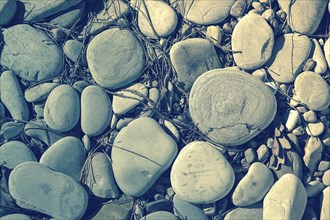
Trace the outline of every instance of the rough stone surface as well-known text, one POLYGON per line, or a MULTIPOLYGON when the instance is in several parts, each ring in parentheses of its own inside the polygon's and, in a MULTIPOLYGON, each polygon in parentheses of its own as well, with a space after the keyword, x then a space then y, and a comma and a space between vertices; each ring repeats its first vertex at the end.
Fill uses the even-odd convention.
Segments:
POLYGON ((173 164, 170 177, 172 186, 175 192, 186 201, 196 204, 204 204, 214 202, 226 196, 233 186, 235 178, 233 169, 223 154, 207 142, 198 141, 194 141, 185 146, 180 152, 173 164))
POLYGON ((240 51, 240 53, 234 53, 233 55, 236 65, 244 69, 253 69, 257 68, 261 66, 268 61, 271 56, 274 43, 274 35, 272 30, 265 19, 261 16, 257 14, 248 14, 243 17, 238 23, 235 27, 232 36, 231 42, 233 51, 240 51))
POLYGON ((36 162, 25 162, 15 167, 15 168, 11 173, 9 177, 9 190, 10 194, 15 200, 17 205, 23 208, 41 212, 57 219, 77 219, 81 218, 87 208, 88 196, 84 188, 77 182, 67 175, 56 172, 44 165, 36 162))
POLYGON ((248 141, 257 135, 271 123, 276 113, 276 100, 272 92, 264 83, 252 76, 244 72, 226 69, 215 69, 207 72, 201 75, 195 82, 190 92, 189 105, 189 109, 192 119, 199 129, 212 140, 220 144, 231 146, 239 145, 248 141))
POLYGON ((271 58, 264 64, 268 67, 268 71, 273 79, 278 82, 283 83, 288 83, 292 82, 295 78, 302 70, 305 62, 308 58, 311 50, 312 44, 308 37, 304 35, 292 34, 286 34, 281 36, 275 40, 274 46, 271 58))
POLYGON ((4 0, 0 1, 0 25, 5 25, 9 23, 13 18, 15 14, 17 9, 17 5, 16 0, 4 0))
MULTIPOLYGON (((0 64, 9 68, 16 74, 22 78, 29 81, 35 81, 46 80, 58 75, 62 71, 63 63, 63 55, 58 45, 43 32, 26 24, 19 24, 3 30, 2 34, 4 42, 0 58, 0 64), (50 56, 53 59, 49 59, 50 56)), ((43 0, 38 2, 44 2, 43 0)))
POLYGON ((36 102, 41 101, 47 99, 47 98, 50 93, 58 84, 56 83, 43 83, 25 90, 24 96, 27 102, 36 102))
POLYGON ((142 75, 142 70, 145 64, 145 59, 144 50, 141 43, 131 31, 127 30, 121 30, 118 28, 111 28, 97 35, 89 44, 87 50, 87 62, 94 80, 101 86, 110 89, 115 89, 123 87, 134 81, 142 75))

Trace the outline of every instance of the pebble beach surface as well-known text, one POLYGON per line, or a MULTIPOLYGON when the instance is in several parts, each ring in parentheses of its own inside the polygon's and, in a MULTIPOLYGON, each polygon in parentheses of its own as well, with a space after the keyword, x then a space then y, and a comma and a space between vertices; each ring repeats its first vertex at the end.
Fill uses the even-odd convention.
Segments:
POLYGON ((330 29, 330 1, 324 0, 189 0, 0 0, 0 220, 260 220, 330 220, 330 29))

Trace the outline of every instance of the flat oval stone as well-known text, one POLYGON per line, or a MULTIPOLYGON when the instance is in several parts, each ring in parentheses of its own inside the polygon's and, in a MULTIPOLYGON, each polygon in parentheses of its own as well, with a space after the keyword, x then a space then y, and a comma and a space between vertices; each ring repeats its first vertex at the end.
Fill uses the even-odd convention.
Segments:
MULTIPOLYGON (((2 31, 4 44, 1 53, 0 60, 0 64, 10 69, 22 78, 28 81, 35 81, 46 80, 55 77, 62 71, 63 63, 63 57, 62 52, 58 45, 43 32, 27 24, 18 24, 2 31), (50 56, 53 59, 49 59, 50 56)), ((43 2, 42 0, 37 2, 43 2)))
POLYGON ((88 135, 92 136, 96 136, 102 133, 109 126, 112 115, 112 109, 111 102, 109 97, 103 89, 98 86, 92 85, 86 87, 83 91, 81 97, 81 127, 83 132, 88 135))
POLYGON ((249 169, 247 173, 243 178, 238 184, 232 196, 232 200, 234 205, 239 206, 247 206, 253 204, 262 200, 268 191, 272 186, 274 182, 274 178, 272 173, 269 168, 265 165, 257 162, 252 164, 249 169))
POLYGON ((170 56, 171 62, 177 74, 179 86, 183 88, 187 91, 189 90, 196 79, 203 73, 209 70, 218 68, 222 67, 218 56, 216 52, 214 47, 211 42, 205 39, 197 38, 190 38, 176 43, 172 46, 170 52, 170 56))
POLYGON ((208 218, 205 214, 203 210, 200 205, 192 204, 188 202, 183 199, 177 194, 175 194, 173 198, 173 206, 174 206, 173 210, 176 215, 179 216, 183 217, 185 219, 207 220, 208 218))
POLYGON ((303 34, 307 34, 311 35, 316 31, 321 21, 325 11, 327 7, 328 1, 326 0, 313 0, 309 1, 303 0, 297 0, 293 2, 289 0, 280 0, 278 1, 280 8, 287 14, 288 18, 288 22, 292 30, 303 34))
POLYGON ((250 219, 257 220, 263 220, 263 210, 262 203, 258 203, 248 206, 235 208, 228 212, 225 216, 224 220, 252 220, 250 219))
POLYGON ((170 35, 174 31, 176 27, 178 22, 178 18, 176 12, 169 5, 162 1, 153 1, 148 0, 143 3, 139 0, 136 0, 135 6, 138 7, 138 25, 142 33, 147 36, 155 38, 156 37, 153 30, 155 30, 157 36, 162 37, 166 37, 170 35))
POLYGON ((0 1, 0 15, 1 13, 0 20, 0 24, 1 26, 10 23, 15 14, 17 9, 17 5, 16 0, 4 0, 0 1))
POLYGON ((175 192, 186 201, 195 204, 201 204, 212 203, 226 196, 234 185, 235 178, 233 169, 224 155, 210 144, 202 141, 194 141, 185 146, 180 152, 173 164, 170 176, 172 186, 175 192))
POLYGON ((20 120, 28 120, 29 118, 29 109, 25 100, 23 94, 22 90, 16 77, 13 73, 9 71, 6 71, 1 74, 0 81, 0 91, 1 101, 7 109, 12 117, 13 119, 20 120))
POLYGON ((321 207, 320 216, 320 220, 325 220, 329 219, 330 215, 330 188, 329 186, 323 190, 321 197, 321 207))
POLYGON ((32 220, 32 218, 31 218, 27 215, 23 214, 19 214, 15 213, 16 214, 11 214, 1 217, 0 220, 32 220))
POLYGON ((87 60, 93 79, 101 86, 110 89, 115 89, 123 87, 138 79, 143 74, 142 70, 145 64, 145 57, 144 50, 141 43, 135 35, 130 30, 121 30, 118 28, 111 28, 97 35, 89 44, 87 50, 87 60))
POLYGON ((125 194, 138 197, 144 194, 155 182, 158 178, 172 163, 178 151, 176 142, 168 135, 154 119, 146 117, 142 117, 134 120, 119 132, 114 141, 112 149, 113 172, 117 183, 119 187, 125 194))
POLYGON ((231 8, 235 2, 235 0, 223 0, 219 1, 209 0, 179 0, 178 3, 183 17, 192 22, 197 24, 206 25, 215 24, 219 23, 225 19, 229 14, 231 8))
POLYGON ((217 143, 230 146, 234 146, 242 144, 248 141, 257 135, 271 123, 276 113, 276 100, 270 89, 262 82, 258 79, 244 72, 227 69, 215 69, 202 74, 195 82, 190 92, 189 105, 189 110, 193 121, 201 131, 210 139, 217 143))
POLYGON ((241 51, 241 53, 232 53, 236 64, 240 67, 244 69, 253 69, 257 68, 261 66, 268 61, 271 56, 274 43, 274 35, 272 30, 265 19, 261 16, 255 13, 246 15, 238 22, 233 31, 231 40, 232 44, 232 51, 241 51))
POLYGON ((29 102, 36 102, 41 101, 47 99, 47 98, 52 90, 59 84, 55 83, 43 83, 36 86, 30 88, 25 91, 24 95, 25 99, 29 102))
POLYGON ((92 156, 91 163, 91 167, 92 171, 89 172, 88 179, 88 184, 90 188, 94 195, 103 198, 115 198, 119 196, 119 190, 115 181, 113 174, 112 166, 110 157, 108 156, 104 153, 97 153, 92 156))
POLYGON ((308 106, 310 110, 320 111, 324 110, 328 108, 330 104, 330 89, 328 84, 324 79, 323 77, 318 74, 314 72, 308 71, 301 73, 296 79, 294 83, 295 92, 297 96, 300 101, 308 106))
POLYGON ((39 162, 47 166, 55 171, 65 174, 73 178, 74 180, 79 181, 81 172, 86 159, 86 154, 84 146, 80 139, 71 136, 67 136, 59 140, 52 145, 45 151, 41 157, 39 162))
POLYGON ((64 174, 56 172, 44 165, 36 162, 25 162, 15 167, 15 168, 11 173, 9 177, 9 190, 10 194, 15 200, 17 205, 23 208, 43 213, 57 219, 80 219, 83 215, 87 207, 88 200, 88 196, 84 188, 70 177, 64 174))
POLYGON ((304 187, 302 183, 298 177, 292 174, 286 174, 280 178, 272 187, 265 197, 263 203, 263 219, 301 219, 304 213, 305 208, 307 203, 307 195, 304 187))
POLYGON ((0 160, 0 164, 10 169, 14 169, 16 166, 24 162, 29 161, 37 161, 37 160, 31 149, 22 142, 18 141, 10 141, 0 146, 0 156, 1 154, 0 160))
POLYGON ((303 69, 306 60, 308 59, 312 46, 311 42, 308 37, 304 35, 294 34, 285 34, 275 40, 274 46, 271 58, 265 64, 268 68, 268 72, 275 81, 282 83, 289 83, 293 81, 296 77, 303 69))
POLYGON ((70 130, 76 125, 79 120, 80 116, 80 102, 79 97, 76 91, 70 86, 66 84, 64 84, 57 87, 51 92, 46 101, 44 112, 45 121, 49 127, 53 129, 58 131, 63 132, 70 130))

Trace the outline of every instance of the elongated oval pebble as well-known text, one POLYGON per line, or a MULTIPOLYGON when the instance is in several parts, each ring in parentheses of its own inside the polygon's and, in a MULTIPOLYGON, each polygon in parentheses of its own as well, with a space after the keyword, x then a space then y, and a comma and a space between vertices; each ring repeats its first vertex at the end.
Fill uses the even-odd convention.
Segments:
POLYGON ((47 98, 50 93, 58 84, 56 83, 43 83, 41 84, 40 84, 31 88, 27 89, 24 94, 25 99, 29 102, 35 102, 43 100, 47 98))

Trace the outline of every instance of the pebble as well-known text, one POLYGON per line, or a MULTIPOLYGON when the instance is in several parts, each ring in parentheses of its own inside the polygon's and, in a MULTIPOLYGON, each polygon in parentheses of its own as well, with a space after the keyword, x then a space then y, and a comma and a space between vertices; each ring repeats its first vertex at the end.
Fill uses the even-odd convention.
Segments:
POLYGON ((225 216, 224 220, 252 220, 250 219, 257 220, 263 220, 263 212, 262 203, 258 203, 248 206, 235 208, 228 212, 225 216))
POLYGON ((307 105, 310 110, 319 111, 325 110, 329 107, 330 103, 330 89, 328 84, 323 77, 311 71, 307 71, 300 74, 296 79, 294 83, 295 92, 301 102, 307 105))
POLYGON ((125 127, 133 120, 134 120, 134 118, 126 117, 128 118, 123 118, 119 119, 116 125, 116 127, 119 131, 120 130, 125 127))
POLYGON ((326 186, 320 181, 315 181, 317 180, 310 182, 305 185, 305 188, 307 195, 308 198, 314 197, 319 195, 326 186))
POLYGON ((288 83, 292 82, 295 78, 302 70, 305 62, 308 58, 311 50, 312 44, 308 37, 304 35, 294 34, 285 34, 275 40, 273 51, 270 59, 265 64, 268 68, 268 72, 275 81, 282 83, 288 83))
POLYGON ((173 208, 172 205, 172 204, 169 200, 165 199, 160 199, 160 200, 149 202, 145 204, 144 209, 147 214, 148 214, 159 211, 164 211, 171 212, 173 208))
POLYGON ((56 83, 42 83, 38 85, 25 90, 24 96, 27 102, 36 102, 41 101, 47 99, 47 98, 52 90, 59 85, 56 83))
POLYGON ((117 198, 119 195, 119 190, 116 184, 113 174, 112 166, 110 157, 104 153, 98 152, 93 155, 91 160, 91 164, 89 168, 90 169, 91 169, 88 173, 88 185, 94 195, 99 197, 108 199, 113 198, 117 198))
POLYGON ((143 117, 134 120, 128 124, 128 126, 119 131, 119 132, 115 139, 112 150, 113 171, 117 183, 119 187, 125 194, 137 197, 143 195, 155 182, 158 178, 172 163, 178 151, 176 143, 161 127, 153 118, 143 117))
POLYGON ((293 94, 293 95, 290 100, 290 105, 294 107, 298 107, 296 106, 300 105, 300 102, 297 96, 298 95, 293 94))
POLYGON ((19 120, 23 120, 27 121, 29 117, 29 109, 25 100, 20 86, 15 74, 9 71, 6 71, 1 74, 0 81, 0 89, 1 101, 7 109, 12 117, 14 119, 19 120))
POLYGON ((1 126, 1 130, 0 132, 2 141, 6 141, 10 139, 14 138, 21 134, 24 129, 24 125, 23 123, 13 122, 10 121, 5 123, 1 126))
POLYGON ((305 209, 304 214, 302 218, 302 220, 318 220, 317 216, 314 210, 311 206, 307 205, 305 209))
POLYGON ((81 42, 77 40, 70 40, 66 41, 63 47, 63 50, 66 56, 67 57, 72 61, 75 63, 77 63, 84 66, 87 66, 87 62, 86 55, 85 45, 81 42))
POLYGON ((324 0, 315 0, 311 1, 299 0, 292 2, 289 0, 278 0, 279 5, 282 10, 287 13, 289 18, 288 21, 290 26, 293 31, 298 32, 302 34, 307 34, 311 35, 316 31, 322 19, 324 13, 327 7, 328 1, 324 0), (302 18, 302 14, 306 15, 302 18))
POLYGON ((254 9, 255 9, 258 14, 261 14, 266 10, 264 6, 260 2, 254 1, 255 2, 251 2, 253 3, 251 4, 254 9))
POLYGON ((254 69, 259 67, 266 63, 272 55, 272 51, 274 44, 274 35, 272 30, 265 19, 261 16, 257 14, 248 14, 243 17, 238 23, 235 27, 232 36, 231 43, 233 51, 241 51, 241 53, 234 53, 233 55, 236 65, 244 69, 254 69))
POLYGON ((15 15, 17 9, 17 5, 16 0, 2 0, 0 3, 0 24, 1 26, 9 24, 15 15))
POLYGON ((82 139, 82 140, 86 153, 89 153, 91 150, 91 146, 92 148, 91 143, 91 141, 88 135, 84 135, 82 139))
POLYGON ((300 179, 302 178, 303 168, 303 163, 301 158, 300 155, 293 151, 287 151, 285 157, 286 159, 284 164, 282 164, 279 170, 274 170, 277 179, 279 179, 286 174, 293 174, 299 178, 300 179))
POLYGON ((233 5, 236 1, 237 0, 229 0, 217 1, 215 2, 211 0, 197 1, 192 0, 188 0, 186 1, 179 1, 180 6, 181 6, 179 10, 183 15, 184 18, 196 24, 206 25, 217 24, 221 22, 226 19, 233 5))
MULTIPOLYGON (((59 47, 47 34, 27 24, 19 24, 3 30, 2 32, 4 44, 2 50, 0 60, 0 64, 12 70, 17 75, 26 80, 31 82, 51 79, 59 74, 62 70, 64 60, 61 49, 59 47), (50 56, 53 59, 49 59, 50 56)), ((44 3, 44 1, 36 1, 40 2, 44 3)), ((31 3, 31 0, 27 1, 31 3)))
POLYGON ((95 36, 87 47, 87 62, 93 78, 100 86, 110 89, 117 89, 125 86, 131 83, 137 79, 142 75, 145 62, 145 53, 140 41, 138 39, 130 30, 121 30, 118 28, 111 28, 95 36))
POLYGON ((218 44, 220 44, 222 40, 223 34, 224 34, 222 29, 218 26, 217 26, 212 25, 207 27, 207 34, 211 39, 213 41, 218 44))
POLYGON ((267 73, 265 69, 263 68, 259 68, 261 69, 258 69, 252 72, 252 76, 253 76, 259 79, 264 82, 267 80, 267 73))
POLYGON ((330 161, 323 160, 321 161, 320 162, 318 166, 318 171, 324 172, 325 171, 329 169, 330 167, 330 161))
POLYGON ((311 58, 310 58, 308 59, 307 59, 304 65, 303 70, 304 71, 313 71, 316 66, 316 62, 311 58))
POLYGON ((16 213, 15 214, 11 214, 4 216, 0 217, 0 220, 32 220, 32 218, 30 218, 30 216, 24 214, 20 214, 16 213))
POLYGON ((178 17, 175 11, 169 5, 164 2, 160 1, 155 1, 147 0, 143 4, 141 0, 136 0, 135 6, 138 7, 138 24, 139 28, 143 34, 149 37, 155 38, 162 37, 166 37, 170 35, 175 29, 177 25, 178 21, 178 17))
POLYGON ((40 212, 57 219, 80 219, 86 210, 88 201, 88 196, 84 188, 70 177, 64 174, 56 172, 44 165, 36 162, 25 162, 15 167, 9 177, 9 190, 10 194, 15 200, 17 205, 22 208, 40 212))
POLYGON ((317 119, 316 113, 312 110, 308 110, 310 111, 305 112, 303 115, 304 120, 307 122, 314 123, 317 119))
POLYGON ((196 219, 201 220, 206 220, 208 219, 206 215, 200 205, 192 204, 186 201, 179 196, 180 195, 175 194, 173 198, 173 210, 176 215, 185 219, 190 220, 196 219))
POLYGON ((264 144, 262 144, 257 150, 257 157, 259 162, 263 162, 267 160, 268 159, 270 154, 269 155, 269 150, 267 146, 264 144))
POLYGON ((328 38, 325 43, 324 46, 323 50, 324 50, 325 59, 326 59, 328 67, 330 68, 330 38, 328 38))
POLYGON ((298 177, 292 174, 286 174, 279 179, 272 187, 265 197, 263 203, 263 219, 301 219, 303 215, 307 202, 307 196, 306 192, 302 183, 298 177))
POLYGON ((321 205, 320 220, 326 220, 330 219, 330 188, 329 186, 323 190, 321 197, 321 205))
POLYGON ((245 158, 247 162, 247 163, 251 164, 257 159, 257 155, 256 151, 252 148, 248 148, 244 153, 245 158))
POLYGON ((79 97, 76 91, 70 86, 66 84, 58 86, 51 92, 46 101, 44 112, 45 121, 49 127, 57 131, 63 132, 71 130, 77 123, 80 118, 80 102, 79 97))
POLYGON ((86 2, 84 1, 79 1, 81 2, 73 6, 68 9, 54 15, 50 17, 49 22, 49 24, 59 27, 67 28, 69 29, 80 19, 83 14, 85 10, 86 2))
POLYGON ((309 171, 310 172, 314 172, 317 168, 318 165, 321 160, 322 157, 323 147, 322 143, 320 139, 316 137, 310 137, 305 147, 305 153, 303 159, 305 164, 309 171))
POLYGON ((30 137, 33 138, 40 140, 48 146, 50 146, 56 142, 64 136, 59 133, 50 129, 44 121, 45 120, 36 120, 34 121, 30 121, 25 125, 24 130, 25 134, 30 137))
POLYGON ((180 152, 173 164, 170 177, 172 186, 175 192, 186 201, 196 204, 204 204, 214 202, 226 196, 234 185, 235 178, 233 169, 228 161, 223 154, 210 144, 202 141, 194 141, 185 146, 180 152))
MULTIPOLYGON (((157 105, 159 101, 160 97, 160 91, 156 88, 151 88, 150 90, 149 88, 148 97, 149 99, 154 102, 155 105, 157 105)), ((154 111, 153 109, 155 106, 149 102, 146 104, 148 105, 141 113, 140 117, 152 117, 153 113, 154 115, 154 111)))
POLYGON ((319 73, 317 74, 322 74, 326 72, 328 67, 326 59, 322 49, 317 39, 313 38, 315 39, 312 39, 312 50, 311 52, 312 58, 316 63, 316 65, 314 69, 314 72, 319 73))
POLYGON ((272 173, 270 169, 265 165, 261 163, 257 162, 251 165, 247 173, 243 178, 238 184, 233 193, 232 198, 233 204, 237 206, 247 206, 253 204, 262 200, 274 183, 274 178, 272 173))
POLYGON ((257 135, 271 123, 276 113, 276 100, 273 94, 264 83, 249 74, 244 72, 226 69, 215 69, 207 72, 201 75, 195 82, 190 92, 189 105, 189 110, 193 121, 204 134, 213 141, 220 144, 230 146, 234 146, 242 144, 250 140, 257 135))
POLYGON ((0 156, 1 154, 0 161, 0 165, 2 165, 10 169, 13 169, 18 165, 24 162, 29 161, 37 161, 37 160, 31 149, 26 145, 22 142, 18 141, 10 141, 0 146, 0 156))
POLYGON ((299 126, 294 129, 293 129, 292 133, 297 136, 301 136, 301 135, 305 134, 305 130, 301 125, 299 126))
POLYGON ((275 18, 275 14, 274 10, 270 8, 271 9, 266 9, 262 14, 262 16, 265 20, 270 21, 275 18))
MULTIPOLYGON (((0 128, 2 126, 5 121, 4 116, 5 118, 5 108, 1 101, 1 95, 0 98, 0 128)), ((0 90, 0 95, 1 93, 1 88, 0 90)))
POLYGON ((66 136, 56 142, 52 145, 45 151, 41 157, 39 162, 47 166, 53 170, 67 175, 74 179, 74 180, 79 181, 80 179, 81 171, 85 162, 86 158, 86 154, 84 146, 82 142, 78 138, 71 136, 66 136))
POLYGON ((325 128, 324 125, 321 121, 317 121, 313 123, 308 123, 306 128, 306 132, 308 135, 315 136, 320 136, 323 132, 325 128))
POLYGON ((184 89, 185 91, 189 91, 194 82, 200 75, 209 70, 218 68, 223 67, 221 63, 214 47, 210 41, 205 39, 197 38, 191 38, 179 42, 174 44, 171 48, 170 52, 170 56, 171 62, 177 74, 177 79, 180 87, 184 89))
POLYGON ((328 170, 324 172, 322 179, 323 184, 327 186, 330 186, 330 169, 328 169, 328 170))
POLYGON ((300 119, 300 115, 298 111, 296 110, 290 110, 290 111, 285 120, 286 121, 285 126, 287 130, 288 131, 290 132, 291 131, 295 128, 300 119))
POLYGON ((159 212, 154 212, 143 217, 142 219, 147 220, 158 220, 162 219, 171 220, 179 220, 175 215, 170 212, 162 211, 157 211, 159 212))
POLYGON ((106 92, 100 87, 93 85, 85 87, 81 95, 81 127, 83 132, 87 135, 91 136, 95 136, 99 135, 105 131, 105 129, 109 127, 112 114, 112 107, 110 99, 106 92))
POLYGON ((80 81, 76 81, 72 86, 76 91, 77 89, 77 92, 82 93, 82 92, 86 87, 90 85, 90 83, 84 80, 78 80, 80 81))
POLYGON ((233 5, 230 10, 230 15, 234 17, 242 17, 244 14, 247 7, 247 1, 245 0, 237 0, 233 5))
POLYGON ((173 123, 167 120, 164 120, 164 122, 165 130, 178 142, 180 139, 180 133, 176 127, 173 123))
POLYGON ((144 84, 140 83, 136 83, 128 87, 116 92, 113 97, 113 100, 112 105, 114 113, 120 115, 124 114, 132 110, 133 109, 142 102, 143 102, 148 95, 148 90, 146 86, 144 84))

